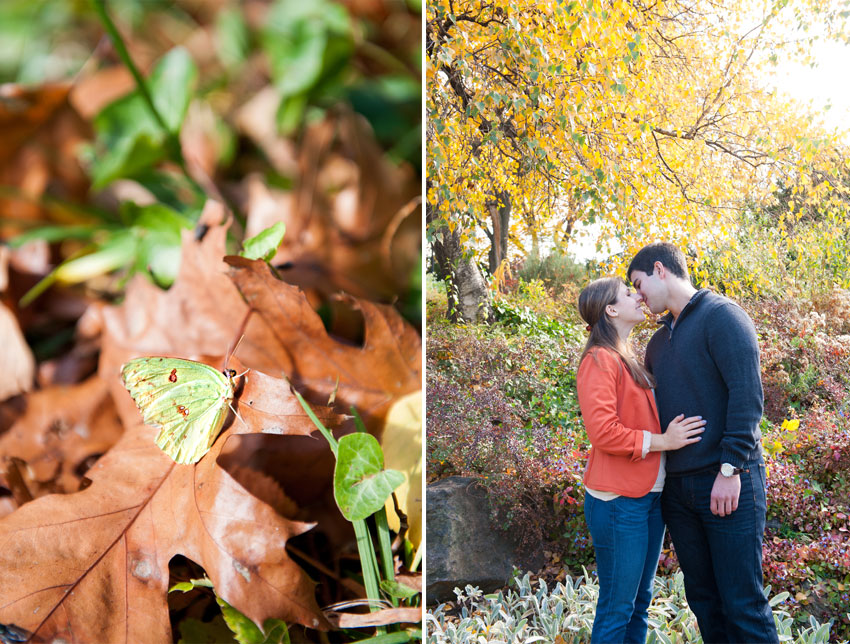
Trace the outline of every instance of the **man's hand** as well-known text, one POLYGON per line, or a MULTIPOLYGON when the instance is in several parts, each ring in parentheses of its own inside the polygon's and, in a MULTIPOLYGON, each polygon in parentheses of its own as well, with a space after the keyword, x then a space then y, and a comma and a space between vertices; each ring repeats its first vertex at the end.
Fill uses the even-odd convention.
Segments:
POLYGON ((729 515, 737 509, 741 486, 740 475, 735 475, 731 477, 725 477, 718 472, 711 493, 711 503, 710 508, 712 513, 718 516, 723 517, 729 515))

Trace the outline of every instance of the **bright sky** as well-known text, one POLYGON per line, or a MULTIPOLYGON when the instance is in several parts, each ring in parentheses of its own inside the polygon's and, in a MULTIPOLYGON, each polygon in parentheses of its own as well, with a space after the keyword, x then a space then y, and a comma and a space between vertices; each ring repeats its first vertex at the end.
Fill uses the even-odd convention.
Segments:
POLYGON ((831 104, 831 108, 826 113, 824 117, 827 125, 844 129, 850 129, 850 85, 845 81, 850 63, 850 46, 839 43, 831 42, 816 44, 813 51, 817 64, 815 68, 789 63, 780 64, 772 83, 768 82, 779 89, 804 102, 811 101, 815 109, 821 109, 831 104))

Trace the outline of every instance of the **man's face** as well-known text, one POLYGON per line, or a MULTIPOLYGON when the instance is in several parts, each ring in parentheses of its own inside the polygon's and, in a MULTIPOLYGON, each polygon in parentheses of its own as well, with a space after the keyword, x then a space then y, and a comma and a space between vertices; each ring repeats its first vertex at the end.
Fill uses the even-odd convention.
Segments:
POLYGON ((636 291, 642 298, 652 313, 657 314, 664 312, 668 307, 668 296, 666 286, 663 280, 659 278, 658 271, 654 270, 652 274, 648 275, 642 271, 634 270, 629 277, 636 291))

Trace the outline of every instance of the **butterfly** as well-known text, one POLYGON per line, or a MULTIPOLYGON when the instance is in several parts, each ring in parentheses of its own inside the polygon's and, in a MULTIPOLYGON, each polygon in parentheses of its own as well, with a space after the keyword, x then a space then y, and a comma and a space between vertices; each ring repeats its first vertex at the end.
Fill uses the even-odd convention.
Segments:
POLYGON ((222 372, 205 364, 183 359, 164 357, 140 357, 123 364, 121 371, 123 382, 141 412, 145 423, 161 429, 154 442, 178 464, 194 464, 209 451, 225 420, 230 402, 233 398, 235 371, 229 368, 222 372))

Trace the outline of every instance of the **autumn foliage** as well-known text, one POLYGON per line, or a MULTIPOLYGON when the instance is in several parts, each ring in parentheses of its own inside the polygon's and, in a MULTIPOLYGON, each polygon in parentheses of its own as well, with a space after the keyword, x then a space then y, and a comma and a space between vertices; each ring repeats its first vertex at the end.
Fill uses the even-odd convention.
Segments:
MULTIPOLYGON (((438 0, 429 4, 426 17, 429 227, 437 243, 456 233, 465 252, 482 256, 490 246, 490 274, 500 266, 492 261, 497 236, 507 244, 500 261, 514 253, 528 257, 537 243, 565 246, 584 235, 609 259, 608 270, 626 268, 623 260, 650 240, 677 242, 693 255, 696 282, 708 282, 711 261, 729 268, 737 255, 753 252, 735 233, 752 228, 738 218, 747 209, 773 206, 774 241, 758 246, 775 258, 798 250, 809 257, 809 270, 827 267, 844 254, 846 228, 838 224, 846 210, 846 140, 800 102, 772 89, 766 81, 778 60, 808 61, 813 42, 843 37, 848 21, 840 3, 790 2, 724 2, 697 4, 668 0, 660 2, 463 2, 438 0), (796 245, 791 229, 814 209, 823 221, 818 231, 796 245), (511 219, 494 217, 494 203, 511 219), (722 257, 708 256, 718 247, 722 257)), ((729 282, 729 291, 750 292, 766 287, 763 281, 737 277, 729 282)))
MULTIPOLYGON (((416 277, 421 259, 417 139, 401 146, 397 131, 415 131, 418 114, 394 109, 418 97, 417 66, 407 58, 420 20, 405 7, 349 7, 337 2, 276 2, 186 6, 140 4, 135 14, 122 4, 96 2, 58 16, 63 29, 46 37, 50 45, 80 38, 76 75, 50 83, 0 85, 0 361, 4 374, 0 394, 0 640, 90 642, 237 641, 311 641, 327 637, 345 642, 390 628, 410 640, 419 619, 417 557, 421 528, 418 446, 421 355, 416 277), (177 465, 153 443, 158 429, 147 426, 121 380, 121 365, 143 355, 190 359, 240 374, 226 421, 210 451, 194 465, 177 465), (355 533, 334 502, 334 455, 296 395, 296 391, 337 438, 363 429, 385 442, 383 455, 399 486, 397 514, 390 499, 389 529, 370 517, 368 530, 388 538, 382 553, 406 588, 389 587, 369 612, 364 564, 354 556, 355 533), (279 46, 286 35, 310 41, 299 78, 283 72, 302 51, 279 46), (259 257, 245 252, 251 240, 273 227, 285 234, 259 257), (394 84, 398 104, 391 104, 381 83, 394 84), (395 11, 391 30, 381 22, 395 11)), ((0 32, 27 12, 26 2, 0 9, 0 32)))
MULTIPOLYGON (((286 540, 311 528, 295 504, 274 503, 286 495, 274 482, 253 490, 242 482, 251 470, 222 466, 229 453, 239 452, 241 464, 249 464, 255 450, 287 452, 286 460, 318 455, 288 438, 316 430, 289 390, 293 384, 314 399, 327 401, 339 382, 337 400, 363 410, 369 419, 381 419, 390 401, 419 387, 419 336, 393 309, 349 299, 365 313, 366 341, 362 349, 331 339, 299 290, 280 281, 263 261, 232 257, 223 263, 226 226, 215 222, 199 242, 186 234, 181 272, 171 290, 163 292, 140 277, 132 282, 122 305, 97 307, 88 320, 99 332, 103 348, 96 377, 72 388, 47 389, 33 395, 33 403, 3 436, 3 453, 23 460, 31 471, 29 490, 62 492, 31 500, 0 522, 5 547, 0 562, 6 584, 0 592, 1 621, 22 627, 41 638, 63 637, 73 641, 165 641, 171 636, 166 599, 169 561, 178 553, 203 566, 220 596, 260 625, 271 616, 317 628, 328 625, 315 601, 313 583, 285 551, 286 540), (232 364, 250 370, 235 403, 235 417, 206 456, 195 466, 177 466, 152 443, 156 431, 141 424, 139 413, 118 379, 121 363, 133 355, 174 355, 203 358, 216 366, 250 308, 254 312, 232 364), (88 471, 66 471, 105 451, 105 455, 88 471), (262 433, 264 440, 240 447, 240 437, 262 433)), ((298 491, 301 498, 316 498, 327 485, 318 463, 312 475, 319 489, 298 491)), ((322 413, 324 423, 338 427, 345 418, 328 410, 322 413)), ((221 209, 210 203, 208 214, 221 216, 221 209)))

